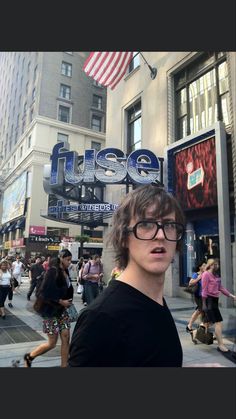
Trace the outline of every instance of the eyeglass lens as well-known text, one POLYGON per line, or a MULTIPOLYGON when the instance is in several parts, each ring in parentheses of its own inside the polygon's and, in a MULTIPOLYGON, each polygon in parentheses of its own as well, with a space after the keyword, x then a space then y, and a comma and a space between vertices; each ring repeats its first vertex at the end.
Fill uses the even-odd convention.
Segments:
POLYGON ((174 241, 179 240, 182 238, 183 232, 183 228, 182 224, 177 223, 173 222, 168 222, 161 224, 154 222, 150 222, 144 221, 146 222, 141 222, 137 223, 136 228, 136 234, 137 238, 144 239, 153 239, 157 233, 157 232, 160 228, 163 230, 165 238, 168 240, 172 240, 174 241))

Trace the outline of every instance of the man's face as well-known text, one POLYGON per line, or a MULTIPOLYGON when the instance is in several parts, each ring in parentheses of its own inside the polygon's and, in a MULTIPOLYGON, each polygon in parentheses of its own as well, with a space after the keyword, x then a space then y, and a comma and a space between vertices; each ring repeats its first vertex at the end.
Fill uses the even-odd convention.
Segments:
MULTIPOLYGON (((128 237, 127 243, 129 251, 129 263, 138 269, 145 272, 152 274, 160 275, 164 275, 175 254, 176 248, 176 242, 172 241, 168 241, 165 237, 162 229, 159 229, 154 239, 150 240, 141 240, 137 239, 133 233, 130 233, 128 237)), ((173 212, 160 218, 154 220, 162 223, 165 221, 175 221, 175 213, 173 212)), ((151 207, 147 211, 145 215, 145 219, 154 219, 153 214, 153 208, 151 207)), ((133 227, 137 222, 142 221, 136 218, 132 218, 129 227, 133 227)))
POLYGON ((100 262, 100 258, 97 258, 93 261, 97 264, 101 263, 100 262))
POLYGON ((40 264, 41 262, 41 258, 37 258, 36 261, 37 264, 40 264))

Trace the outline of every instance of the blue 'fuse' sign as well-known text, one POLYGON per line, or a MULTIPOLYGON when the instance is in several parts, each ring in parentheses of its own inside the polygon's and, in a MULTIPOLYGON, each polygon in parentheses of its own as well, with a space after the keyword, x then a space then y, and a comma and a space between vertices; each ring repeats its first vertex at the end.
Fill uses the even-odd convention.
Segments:
POLYGON ((55 144, 52 152, 51 159, 51 167, 50 186, 62 185, 66 182, 74 185, 82 183, 85 184, 92 184, 99 181, 105 184, 118 184, 127 183, 127 176, 130 183, 143 184, 148 184, 157 181, 162 180, 163 170, 162 164, 164 159, 156 157, 154 153, 146 149, 135 150, 126 157, 122 150, 115 148, 105 148, 96 153, 94 149, 85 150, 84 158, 79 157, 76 151, 69 151, 69 144, 65 142, 55 144), (80 169, 83 163, 83 170, 80 169))

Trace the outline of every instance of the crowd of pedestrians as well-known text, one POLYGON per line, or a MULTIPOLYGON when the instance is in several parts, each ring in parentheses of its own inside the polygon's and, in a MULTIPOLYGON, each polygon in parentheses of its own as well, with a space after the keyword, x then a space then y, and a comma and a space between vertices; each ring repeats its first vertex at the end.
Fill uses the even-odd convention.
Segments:
MULTIPOLYGON (((28 270, 30 283, 26 298, 29 302, 34 292, 33 309, 42 317, 42 330, 47 336, 47 342, 43 343, 24 355, 25 367, 31 367, 35 358, 55 348, 59 335, 61 343, 61 367, 112 366, 181 367, 183 356, 182 348, 177 329, 163 294, 165 278, 165 274, 181 244, 185 232, 184 215, 177 200, 163 189, 153 185, 142 187, 127 194, 114 214, 109 240, 114 249, 116 263, 107 280, 107 285, 103 291, 104 281, 103 264, 100 256, 96 254, 85 260, 82 256, 76 265, 72 265, 72 253, 67 249, 61 250, 56 258, 49 255, 45 257, 37 256, 35 260, 23 261, 19 254, 13 261, 7 256, 0 264, 0 318, 6 319, 5 303, 8 296, 8 307, 13 307, 12 300, 14 294, 20 293, 22 271, 28 270), (78 315, 73 303, 74 291, 72 276, 75 269, 77 278, 76 289, 85 307, 78 315), (71 323, 77 320, 71 340, 70 335, 71 323)), ((190 333, 193 341, 197 328, 193 328, 197 321, 206 329, 214 325, 218 351, 225 356, 230 353, 222 339, 222 316, 219 309, 219 293, 236 300, 235 296, 222 286, 219 271, 219 259, 210 259, 201 262, 194 271, 188 285, 195 286, 194 296, 196 307, 186 327, 186 331, 190 333)))
POLYGON ((236 296, 230 293, 227 289, 222 286, 220 275, 220 264, 218 258, 211 258, 206 261, 201 262, 189 281, 189 285, 197 285, 194 293, 194 297, 196 304, 196 308, 189 321, 186 327, 186 331, 190 333, 193 342, 196 344, 197 328, 193 329, 193 325, 200 316, 200 327, 204 328, 206 332, 211 326, 214 326, 215 332, 215 338, 218 344, 217 350, 225 356, 232 360, 231 351, 224 345, 222 334, 222 325, 223 319, 219 307, 219 298, 221 293, 226 296, 236 300, 236 296))

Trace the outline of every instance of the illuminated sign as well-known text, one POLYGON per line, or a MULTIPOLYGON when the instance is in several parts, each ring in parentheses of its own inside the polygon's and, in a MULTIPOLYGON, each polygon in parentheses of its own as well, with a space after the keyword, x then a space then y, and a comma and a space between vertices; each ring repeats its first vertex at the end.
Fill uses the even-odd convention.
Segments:
POLYGON ((67 205, 63 205, 63 201, 57 200, 57 205, 48 207, 48 214, 69 213, 86 212, 105 212, 103 213, 114 211, 118 206, 117 204, 103 203, 94 203, 96 204, 91 203, 67 205))
POLYGON ((45 235, 46 229, 44 226, 30 226, 29 230, 29 234, 38 235, 45 235))
POLYGON ((79 157, 76 151, 71 151, 68 142, 56 143, 53 148, 51 158, 51 164, 44 165, 44 174, 43 183, 45 192, 49 194, 52 198, 49 202, 48 210, 47 214, 40 214, 44 217, 53 220, 93 226, 104 225, 104 219, 109 218, 119 205, 102 201, 103 191, 106 184, 125 184, 127 188, 131 185, 144 185, 153 183, 163 186, 163 165, 164 159, 159 157, 149 150, 145 149, 136 150, 127 155, 121 150, 117 148, 107 148, 97 151, 93 149, 85 150, 84 155, 79 157))
POLYGON ((60 243, 60 237, 56 236, 51 237, 44 235, 29 235, 29 239, 28 237, 29 242, 33 242, 48 243, 60 243))
POLYGON ((130 183, 143 184, 149 184, 158 180, 162 166, 163 159, 156 157, 154 153, 146 149, 135 150, 127 156, 120 149, 114 148, 106 148, 97 152, 93 149, 85 150, 84 156, 78 156, 77 152, 69 150, 69 144, 66 142, 56 143, 53 149, 51 157, 51 163, 50 186, 58 186, 66 183, 74 185, 82 184, 93 184, 97 181, 106 184, 118 184, 127 183, 127 178, 130 183), (80 169, 83 163, 83 170, 80 169))

